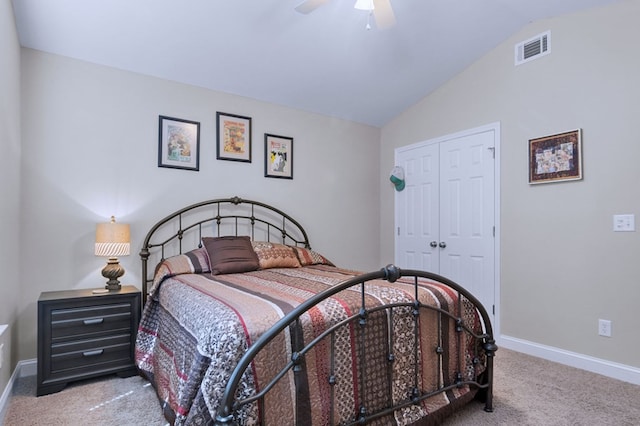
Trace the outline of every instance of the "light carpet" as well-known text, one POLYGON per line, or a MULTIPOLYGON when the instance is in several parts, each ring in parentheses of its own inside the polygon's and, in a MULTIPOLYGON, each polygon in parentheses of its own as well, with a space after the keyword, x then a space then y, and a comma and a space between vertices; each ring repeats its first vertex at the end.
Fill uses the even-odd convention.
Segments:
POLYGON ((123 378, 114 375, 101 378, 81 381, 70 384, 58 393, 36 397, 36 376, 21 377, 14 387, 5 416, 5 426, 41 426, 120 425, 124 426, 143 425, 166 425, 158 399, 151 384, 139 376, 123 378))
MULTIPOLYGON (((495 362, 494 413, 483 412, 483 404, 476 402, 471 403, 445 421, 444 425, 453 426, 513 425, 594 426, 640 426, 640 386, 620 381, 501 348, 497 352, 495 362)), ((5 426, 74 425, 166 425, 160 405, 153 389, 144 379, 137 377, 122 379, 114 376, 71 384, 59 393, 35 398, 36 379, 32 376, 19 379, 10 398, 5 419, 5 426)))

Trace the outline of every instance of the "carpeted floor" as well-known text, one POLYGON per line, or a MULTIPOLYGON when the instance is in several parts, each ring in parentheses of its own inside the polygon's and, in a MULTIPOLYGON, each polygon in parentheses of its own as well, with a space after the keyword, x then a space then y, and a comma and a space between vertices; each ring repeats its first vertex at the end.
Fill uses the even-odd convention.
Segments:
MULTIPOLYGON (((492 425, 615 426, 640 426, 640 386, 630 384, 504 349, 499 349, 496 358, 494 401, 494 413, 483 412, 483 405, 474 401, 445 421, 444 425, 452 426, 471 425, 475 426, 492 425)), ((35 398, 35 376, 19 378, 8 406, 4 424, 8 426, 51 425, 125 425, 166 426, 159 403, 152 387, 140 377, 122 379, 115 376, 72 384, 59 393, 35 398)))
POLYGON ((477 426, 491 425, 608 426, 640 426, 640 386, 559 364, 505 349, 499 349, 495 358, 494 413, 484 413, 482 404, 472 403, 448 419, 444 424, 450 426, 472 425, 477 426))
POLYGON ((113 375, 102 378, 77 382, 70 384, 60 392, 53 394, 36 397, 36 376, 21 377, 15 385, 5 416, 5 426, 53 426, 108 425, 131 426, 136 425, 155 426, 167 425, 154 390, 148 382, 139 376, 120 378, 113 375))

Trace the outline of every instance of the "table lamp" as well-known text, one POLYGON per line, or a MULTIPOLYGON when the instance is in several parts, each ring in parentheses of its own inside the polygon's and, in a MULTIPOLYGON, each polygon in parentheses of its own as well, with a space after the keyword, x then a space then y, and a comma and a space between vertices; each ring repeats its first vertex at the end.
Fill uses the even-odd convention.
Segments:
POLYGON ((107 265, 102 270, 102 275, 108 279, 105 288, 110 291, 115 291, 120 290, 121 286, 118 278, 124 275, 125 271, 118 261, 118 256, 128 256, 130 253, 130 229, 128 224, 116 223, 114 216, 111 216, 111 221, 107 223, 101 223, 96 225, 95 252, 96 256, 108 257, 107 265))

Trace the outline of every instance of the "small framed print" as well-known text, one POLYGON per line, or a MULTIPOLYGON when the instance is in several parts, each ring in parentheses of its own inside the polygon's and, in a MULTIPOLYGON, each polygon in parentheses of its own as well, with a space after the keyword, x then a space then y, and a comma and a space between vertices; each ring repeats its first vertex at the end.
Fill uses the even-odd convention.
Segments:
POLYGON ((163 167, 199 171, 200 124, 199 122, 164 116, 159 116, 159 135, 158 158, 158 167, 163 167))
POLYGON ((293 179, 293 138, 265 133, 265 177, 293 179))
POLYGON ((582 154, 581 133, 580 129, 529 140, 529 183, 533 184, 582 179, 582 154))
POLYGON ((217 112, 216 116, 217 134, 217 159, 244 162, 251 162, 251 118, 222 112, 217 112))

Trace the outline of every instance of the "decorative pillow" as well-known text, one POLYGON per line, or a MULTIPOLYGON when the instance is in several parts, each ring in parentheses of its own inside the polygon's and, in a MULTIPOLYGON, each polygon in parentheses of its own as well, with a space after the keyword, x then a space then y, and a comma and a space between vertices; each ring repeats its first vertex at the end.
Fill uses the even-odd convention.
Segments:
POLYGON ((292 247, 296 253, 300 263, 303 266, 318 264, 323 264, 331 266, 336 266, 323 256, 316 252, 310 249, 302 247, 292 247))
POLYGON ((296 268, 301 266, 296 254, 292 247, 281 244, 266 242, 252 242, 253 248, 258 258, 261 269, 278 268, 296 268))
POLYGON ((209 257, 211 273, 213 275, 245 272, 257 270, 259 267, 258 257, 252 247, 249 236, 226 236, 224 237, 203 237, 202 241, 209 257))

